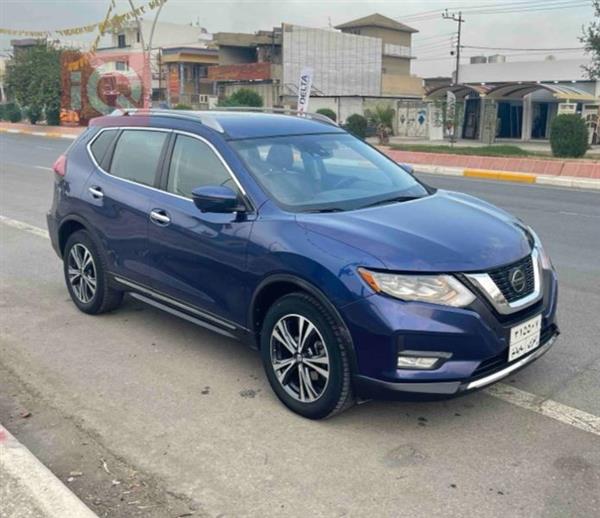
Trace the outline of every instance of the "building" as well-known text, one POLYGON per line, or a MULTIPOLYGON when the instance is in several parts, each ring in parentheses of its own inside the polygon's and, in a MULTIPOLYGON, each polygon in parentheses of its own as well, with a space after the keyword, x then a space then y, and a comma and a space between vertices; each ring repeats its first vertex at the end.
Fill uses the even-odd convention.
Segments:
POLYGON ((152 20, 140 20, 141 32, 137 22, 129 22, 110 33, 110 43, 97 49, 96 54, 101 60, 104 55, 108 58, 104 67, 107 72, 128 72, 131 68, 132 56, 138 55, 151 44, 150 59, 152 98, 155 101, 165 100, 174 105, 180 103, 195 105, 200 104, 201 94, 205 96, 202 100, 207 101, 207 96, 212 96, 212 88, 201 86, 201 80, 207 77, 207 67, 218 64, 217 51, 208 47, 213 37, 203 28, 196 25, 187 25, 163 22, 158 22, 154 28, 152 20))
POLYGON ((326 107, 335 111, 340 121, 355 113, 362 113, 368 108, 381 103, 390 104, 397 110, 404 99, 422 99, 423 91, 421 79, 410 75, 412 55, 412 36, 416 30, 379 14, 375 14, 339 25, 335 29, 318 29, 289 24, 285 24, 270 31, 260 31, 254 34, 236 33, 216 33, 213 40, 219 51, 219 66, 208 69, 208 77, 216 83, 217 92, 221 97, 230 95, 239 88, 251 88, 262 96, 266 106, 282 106, 295 107, 298 93, 298 83, 301 71, 305 66, 314 69, 310 103, 310 111, 326 107))
POLYGON ((591 141, 597 141, 597 124, 600 101, 600 82, 587 77, 583 67, 589 62, 581 59, 556 59, 551 56, 542 61, 509 61, 503 56, 495 55, 490 57, 478 56, 471 59, 471 63, 459 67, 459 84, 436 85, 428 90, 427 99, 433 102, 446 100, 449 92, 462 107, 458 130, 458 138, 477 139, 487 142, 502 139, 527 141, 548 139, 551 120, 559 113, 578 113, 588 121, 591 141))

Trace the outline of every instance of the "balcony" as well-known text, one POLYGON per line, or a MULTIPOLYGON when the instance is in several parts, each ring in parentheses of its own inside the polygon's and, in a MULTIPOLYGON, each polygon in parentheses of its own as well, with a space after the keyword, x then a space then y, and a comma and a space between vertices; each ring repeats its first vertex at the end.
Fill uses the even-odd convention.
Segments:
POLYGON ((412 58, 411 53, 411 47, 394 44, 390 44, 386 43, 383 47, 383 55, 393 57, 412 58))

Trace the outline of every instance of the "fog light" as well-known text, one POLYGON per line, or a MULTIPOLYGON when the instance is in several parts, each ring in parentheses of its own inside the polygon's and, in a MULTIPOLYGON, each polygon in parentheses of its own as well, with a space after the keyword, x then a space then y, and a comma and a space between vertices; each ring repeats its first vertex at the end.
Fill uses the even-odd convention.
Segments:
POLYGON ((406 356, 398 356, 397 363, 397 367, 401 369, 431 369, 435 366, 439 359, 440 358, 434 357, 428 357, 406 356))

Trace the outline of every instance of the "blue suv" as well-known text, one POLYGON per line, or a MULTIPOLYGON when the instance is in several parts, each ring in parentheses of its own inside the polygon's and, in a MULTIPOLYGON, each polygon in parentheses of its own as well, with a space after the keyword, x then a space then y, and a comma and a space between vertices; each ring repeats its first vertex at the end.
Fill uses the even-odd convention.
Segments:
POLYGON ((290 113, 127 111, 96 119, 55 164, 56 179, 53 204, 47 219, 53 247, 63 261, 66 284, 72 300, 83 313, 96 314, 116 309, 125 294, 225 336, 241 339, 260 351, 269 383, 283 404, 304 417, 319 419, 339 413, 360 397, 449 397, 484 387, 527 365, 547 351, 556 337, 557 278, 550 260, 534 231, 517 219, 490 204, 464 194, 433 189, 368 144, 344 131, 328 119, 290 113))

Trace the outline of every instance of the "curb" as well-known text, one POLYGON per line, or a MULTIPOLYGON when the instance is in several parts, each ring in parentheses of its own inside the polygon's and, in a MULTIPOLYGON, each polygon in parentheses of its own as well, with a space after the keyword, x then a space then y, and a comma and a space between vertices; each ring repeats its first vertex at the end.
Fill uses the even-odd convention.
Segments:
POLYGON ((434 165, 428 165, 414 164, 414 169, 416 173, 434 174, 446 176, 460 176, 477 179, 501 181, 555 186, 581 189, 600 190, 600 179, 583 178, 579 177, 535 175, 536 174, 504 171, 485 170, 464 168, 449 167, 434 165))
POLYGON ((75 140, 79 135, 61 133, 57 132, 41 132, 24 130, 5 128, 0 128, 0 133, 18 134, 22 134, 41 137, 52 138, 63 138, 73 140, 75 140))
POLYGON ((2 506, 9 516, 43 516, 49 518, 99 518, 80 500, 45 466, 26 448, 13 437, 4 427, 0 424, 0 471, 3 475, 0 479, 0 492, 3 496, 2 506))

